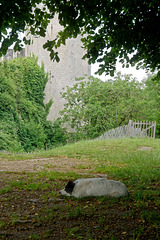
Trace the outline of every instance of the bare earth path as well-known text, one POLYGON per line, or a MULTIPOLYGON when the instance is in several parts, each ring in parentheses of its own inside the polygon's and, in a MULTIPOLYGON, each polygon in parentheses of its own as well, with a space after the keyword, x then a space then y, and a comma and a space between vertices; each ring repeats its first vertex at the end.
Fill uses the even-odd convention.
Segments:
POLYGON ((87 162, 87 160, 85 161, 81 159, 67 158, 66 157, 62 158, 56 157, 51 157, 53 158, 48 158, 21 160, 14 161, 4 160, 0 160, 0 172, 4 171, 13 172, 39 172, 44 170, 53 171, 51 170, 58 171, 70 171, 79 172, 79 168, 81 168, 81 172, 83 167, 83 172, 88 170, 88 168, 92 169, 92 164, 87 162))

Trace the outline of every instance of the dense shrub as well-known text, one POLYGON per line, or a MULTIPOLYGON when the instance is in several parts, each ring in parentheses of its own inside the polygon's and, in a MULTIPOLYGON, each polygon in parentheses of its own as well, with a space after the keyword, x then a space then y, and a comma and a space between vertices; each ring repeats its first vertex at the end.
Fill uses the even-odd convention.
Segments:
POLYGON ((65 130, 61 128, 60 124, 50 122, 46 120, 52 101, 45 105, 44 102, 44 91, 48 78, 44 71, 44 67, 39 67, 37 64, 37 58, 22 58, 14 59, 10 61, 5 61, 4 63, 0 63, 0 150, 15 151, 32 151, 37 148, 48 148, 54 145, 61 143, 65 143, 66 139, 65 130))

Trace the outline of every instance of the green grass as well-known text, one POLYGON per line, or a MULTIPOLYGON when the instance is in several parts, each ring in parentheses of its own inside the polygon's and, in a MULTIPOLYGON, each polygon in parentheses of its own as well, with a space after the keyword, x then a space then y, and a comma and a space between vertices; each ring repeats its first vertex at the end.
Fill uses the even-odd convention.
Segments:
MULTIPOLYGON (((119 207, 123 209, 124 214, 119 216, 122 220, 127 219, 134 220, 135 216, 138 220, 136 227, 132 232, 132 239, 141 239, 145 232, 145 224, 150 225, 153 230, 157 232, 157 240, 159 236, 160 217, 156 210, 159 206, 160 190, 160 140, 144 139, 119 139, 117 140, 89 141, 83 141, 46 151, 41 151, 29 154, 25 154, 0 153, 0 161, 6 159, 11 161, 16 160, 40 158, 64 157, 69 162, 78 159, 83 162, 77 165, 79 173, 76 172, 76 165, 74 171, 62 172, 56 171, 48 165, 45 171, 34 173, 22 173, 15 179, 8 181, 6 186, 0 190, 0 194, 9 193, 14 187, 18 190, 33 191, 45 190, 41 198, 46 203, 48 198, 54 199, 55 207, 43 209, 42 213, 38 213, 37 218, 39 222, 56 222, 58 217, 62 221, 79 221, 91 218, 97 216, 94 231, 99 231, 100 228, 109 233, 108 225, 104 226, 108 215, 107 210, 110 214, 110 207, 119 207), (111 179, 119 180, 126 184, 130 193, 130 197, 123 199, 108 199, 101 197, 92 202, 89 198, 83 199, 64 198, 62 206, 58 201, 58 192, 60 187, 64 186, 68 179, 74 179, 82 177, 94 176, 97 174, 105 174, 111 179), (86 161, 88 164, 88 171, 83 175, 86 161), (139 150, 143 147, 151 147, 151 150, 139 150), (103 215, 99 215, 98 211, 103 212, 103 215), (141 213, 137 217, 137 211, 141 213)), ((82 230, 79 225, 70 227, 66 226, 65 231, 68 235, 68 239, 81 239, 82 230)), ((90 228, 86 234, 86 239, 91 239, 92 231, 90 228)), ((17 224, 17 215, 12 215, 12 223, 17 224)), ((39 235, 33 234, 28 239, 40 239, 39 235)), ((51 235, 51 231, 46 230, 46 237, 51 235)), ((4 221, 0 221, 0 226, 4 228, 4 221)), ((116 239, 114 235, 109 238, 116 239)))
POLYGON ((7 187, 0 189, 0 194, 4 194, 10 192, 11 192, 11 188, 12 187, 8 186, 7 187))
POLYGON ((14 160, 18 160, 38 158, 42 158, 42 157, 46 158, 55 156, 62 156, 72 158, 84 159, 84 158, 101 161, 105 161, 108 160, 114 163, 118 161, 120 163, 124 163, 128 164, 128 161, 136 160, 136 164, 137 163, 141 162, 141 158, 147 157, 152 158, 154 165, 158 159, 156 158, 157 154, 160 154, 160 140, 158 139, 154 140, 150 139, 115 139, 117 140, 87 141, 81 141, 73 144, 69 144, 61 147, 54 148, 50 150, 46 151, 43 150, 32 153, 16 154, 0 152, 0 157, 3 161, 3 159, 14 160), (138 147, 139 148, 143 146, 153 147, 153 150, 147 151, 137 151, 138 147))
MULTIPOLYGON (((82 164, 78 167, 83 171, 85 164, 83 164, 83 160, 87 160, 90 165, 88 172, 90 174, 95 172, 102 173, 106 174, 113 178, 123 180, 128 184, 130 188, 138 189, 149 190, 150 184, 158 182, 160 178, 160 140, 158 139, 154 140, 150 139, 119 139, 117 140, 89 141, 83 141, 73 144, 68 145, 61 147, 55 148, 51 150, 47 151, 41 151, 28 154, 24 154, 0 153, 0 159, 17 160, 39 158, 58 157, 67 157, 69 161, 73 160, 70 158, 82 159, 82 164), (151 147, 151 150, 137 150, 144 146, 151 147), (89 169, 95 164, 95 169, 93 170, 89 169)), ((79 176, 74 171, 66 173, 53 171, 46 171, 49 169, 49 165, 47 170, 39 173, 39 178, 47 177, 51 180, 52 179, 61 179, 76 178, 79 176)), ((20 181, 16 183, 19 188, 24 184, 20 181)), ((40 186, 27 186, 30 187, 37 188, 40 186)))
MULTIPOLYGON (((83 164, 79 165, 80 170, 81 169, 85 168, 83 161, 87 159, 91 167, 94 163, 96 167, 94 171, 97 172, 108 174, 115 178, 120 179, 126 179, 126 182, 135 186, 138 182, 142 184, 147 182, 148 185, 154 181, 158 181, 160 176, 160 140, 158 139, 154 140, 150 139, 119 139, 117 140, 89 141, 83 141, 73 144, 68 145, 61 147, 55 148, 51 150, 47 151, 43 151, 27 154, 22 154, 0 153, 0 159, 19 160, 26 159, 55 157, 59 156, 64 157, 68 157, 68 162, 72 158, 81 159, 83 164), (143 146, 153 147, 151 150, 137 150, 143 146)), ((52 172, 48 172, 46 169, 46 172, 39 173, 39 176, 42 177, 47 175, 51 178, 56 178, 63 179, 66 177, 66 173, 52 172)), ((74 177, 75 174, 72 172, 68 172, 67 177, 74 177)))

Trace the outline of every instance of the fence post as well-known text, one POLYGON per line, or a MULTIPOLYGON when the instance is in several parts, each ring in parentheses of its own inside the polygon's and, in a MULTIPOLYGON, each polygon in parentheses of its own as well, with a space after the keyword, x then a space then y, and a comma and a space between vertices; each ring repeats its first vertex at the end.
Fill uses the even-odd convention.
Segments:
POLYGON ((133 121, 131 120, 130 119, 128 124, 130 128, 133 124, 133 121))
POLYGON ((127 133, 128 137, 131 137, 132 135, 133 130, 132 132, 133 125, 133 121, 131 120, 129 120, 128 127, 128 135, 127 133))
POLYGON ((156 126, 156 120, 154 124, 154 129, 153 138, 155 139, 156 126))

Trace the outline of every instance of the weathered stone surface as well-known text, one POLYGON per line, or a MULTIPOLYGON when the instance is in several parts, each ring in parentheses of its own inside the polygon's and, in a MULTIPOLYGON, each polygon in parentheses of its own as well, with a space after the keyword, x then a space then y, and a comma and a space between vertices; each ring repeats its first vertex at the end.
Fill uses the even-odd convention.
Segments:
POLYGON ((49 75, 49 80, 46 86, 45 93, 45 103, 49 102, 50 98, 53 100, 53 104, 51 108, 48 116, 48 120, 55 120, 58 116, 59 111, 63 109, 64 101, 61 97, 61 93, 64 87, 68 86, 72 86, 75 82, 75 78, 83 77, 85 75, 90 76, 90 67, 88 64, 87 60, 82 60, 84 53, 84 49, 82 49, 81 36, 75 39, 71 39, 67 40, 66 45, 61 46, 58 50, 60 61, 59 63, 50 60, 49 52, 45 49, 43 49, 43 44, 48 40, 54 39, 57 35, 58 32, 61 28, 56 17, 48 25, 46 37, 40 37, 36 38, 32 36, 30 36, 34 43, 26 47, 26 53, 25 51, 26 56, 34 55, 38 57, 38 62, 40 66, 43 61, 45 70, 49 75))

